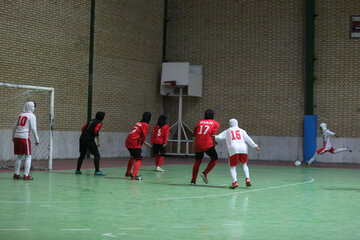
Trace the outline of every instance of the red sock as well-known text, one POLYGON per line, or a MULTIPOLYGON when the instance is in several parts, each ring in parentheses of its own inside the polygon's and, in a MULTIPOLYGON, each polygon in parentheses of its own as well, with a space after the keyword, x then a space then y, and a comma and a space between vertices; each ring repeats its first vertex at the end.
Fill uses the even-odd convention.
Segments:
POLYGON ((128 162, 128 164, 126 174, 130 174, 131 172, 131 170, 134 164, 135 160, 135 158, 130 158, 128 162))
POLYGON ((159 160, 159 155, 156 154, 155 157, 155 164, 157 168, 159 160))
POLYGON ((142 163, 142 160, 140 159, 136 159, 136 160, 133 171, 132 175, 133 177, 137 176, 137 174, 139 170, 142 163))
POLYGON ((217 164, 218 160, 211 160, 208 165, 206 169, 204 171, 205 174, 208 174, 213 168, 216 164, 217 164))
POLYGON ((193 166, 192 181, 196 182, 197 177, 200 165, 202 160, 200 159, 196 159, 193 166))
POLYGON ((158 162, 157 165, 159 167, 161 167, 163 162, 164 158, 163 156, 159 156, 158 162))

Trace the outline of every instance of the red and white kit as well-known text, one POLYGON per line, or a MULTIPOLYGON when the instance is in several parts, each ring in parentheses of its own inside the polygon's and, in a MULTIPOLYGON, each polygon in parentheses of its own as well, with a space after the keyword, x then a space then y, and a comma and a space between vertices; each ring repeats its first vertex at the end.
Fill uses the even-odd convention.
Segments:
POLYGON ((134 126, 133 128, 126 139, 126 141, 125 146, 128 148, 141 148, 146 139, 148 133, 149 127, 149 126, 147 123, 143 122, 137 122, 134 126))
POLYGON ((204 152, 214 146, 214 142, 212 136, 212 135, 216 134, 220 126, 218 122, 212 119, 206 119, 199 121, 194 130, 194 137, 196 137, 195 144, 195 152, 204 152))
POLYGON ((13 127, 13 131, 14 151, 14 155, 31 155, 31 150, 30 133, 32 130, 36 142, 39 143, 39 137, 37 132, 37 128, 36 117, 33 113, 35 106, 34 102, 27 102, 24 107, 24 112, 19 115, 13 127))
POLYGON ((229 120, 230 128, 229 128, 218 135, 214 137, 216 141, 226 140, 226 144, 228 152, 229 157, 230 173, 233 179, 233 182, 230 188, 235 188, 238 186, 236 168, 239 160, 242 162, 245 179, 246 186, 251 186, 250 176, 249 171, 247 164, 248 156, 248 148, 247 143, 253 148, 260 149, 256 143, 249 137, 246 131, 238 127, 238 120, 234 119, 229 120))
POLYGON ((149 143, 154 144, 167 144, 168 137, 169 133, 169 129, 170 129, 169 125, 165 124, 164 126, 160 127, 157 125, 155 125, 152 133, 151 142, 149 143))

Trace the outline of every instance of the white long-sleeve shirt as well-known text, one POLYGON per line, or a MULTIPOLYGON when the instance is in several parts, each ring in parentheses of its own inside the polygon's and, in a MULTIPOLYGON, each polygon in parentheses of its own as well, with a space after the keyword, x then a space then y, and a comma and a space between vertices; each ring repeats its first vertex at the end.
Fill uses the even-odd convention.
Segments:
POLYGON ((12 138, 16 138, 29 139, 30 137, 30 131, 32 131, 34 135, 35 140, 39 143, 39 138, 37 130, 36 116, 33 114, 34 108, 34 103, 32 102, 27 102, 24 107, 24 112, 19 115, 18 118, 15 122, 13 127, 13 131, 12 138))
POLYGON ((237 154, 248 154, 248 149, 247 144, 249 144, 252 148, 256 148, 258 146, 248 135, 246 131, 238 127, 231 127, 226 130, 220 133, 220 134, 214 137, 217 142, 226 139, 226 143, 229 156, 231 156, 237 154))
POLYGON ((335 134, 335 133, 327 129, 326 128, 324 132, 323 130, 323 147, 325 147, 324 151, 325 150, 327 150, 331 149, 332 145, 331 140, 331 136, 332 138, 335 134))

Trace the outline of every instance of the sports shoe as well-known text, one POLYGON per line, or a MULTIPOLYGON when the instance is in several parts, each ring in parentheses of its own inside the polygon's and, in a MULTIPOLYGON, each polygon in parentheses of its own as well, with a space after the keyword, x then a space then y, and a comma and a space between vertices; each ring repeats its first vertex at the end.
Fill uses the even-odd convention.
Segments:
POLYGON ((104 173, 100 171, 96 171, 95 173, 94 171, 94 175, 101 176, 105 176, 105 173, 104 173))
POLYGON ((190 185, 195 185, 196 183, 196 181, 192 180, 191 179, 190 185))
POLYGON ((29 174, 28 176, 24 175, 23 180, 33 180, 33 179, 29 174))
POLYGON ((349 152, 352 152, 352 150, 349 146, 347 147, 346 147, 349 152))
POLYGON ((202 178, 205 183, 208 184, 207 174, 203 172, 202 171, 201 176, 202 178))
POLYGON ((251 186, 251 182, 249 178, 246 178, 245 182, 247 187, 251 186))
POLYGON ((165 170, 158 166, 155 168, 156 173, 157 172, 164 172, 165 170))
POLYGON ((235 183, 234 181, 230 187, 230 189, 234 189, 238 187, 239 185, 237 181, 235 183))
POLYGON ((77 170, 76 169, 75 174, 81 174, 83 173, 79 170, 77 170))
POLYGON ((17 180, 21 179, 20 175, 18 175, 14 173, 13 178, 13 179, 17 180))
POLYGON ((143 180, 141 177, 137 176, 131 176, 131 180, 136 180, 140 181, 143 180))
POLYGON ((125 173, 125 177, 131 177, 132 175, 132 173, 129 174, 125 173))

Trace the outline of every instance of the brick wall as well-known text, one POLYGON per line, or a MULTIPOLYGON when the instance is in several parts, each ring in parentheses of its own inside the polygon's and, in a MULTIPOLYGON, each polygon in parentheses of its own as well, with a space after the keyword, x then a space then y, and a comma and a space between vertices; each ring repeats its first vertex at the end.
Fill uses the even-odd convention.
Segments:
POLYGON ((159 87, 160 71, 162 59, 162 42, 164 2, 161 0, 145 1, 139 0, 126 1, 99 1, 96 6, 95 27, 94 81, 93 110, 94 113, 99 110, 105 111, 107 115, 104 124, 104 131, 122 131, 126 132, 130 131, 136 121, 141 120, 143 112, 148 111, 152 112, 153 116, 150 125, 156 124, 157 117, 163 112, 162 102, 162 98, 159 94, 159 87))
MULTIPOLYGON (((55 130, 78 130, 80 122, 86 121, 87 97, 87 85, 89 34, 90 5, 87 0, 69 1, 50 1, 41 0, 37 1, 0 1, 0 30, 1 34, 0 49, 0 81, 12 83, 43 86, 55 88, 55 130)), ((43 115, 39 114, 49 107, 39 103, 37 111, 40 124, 40 129, 48 126, 48 121, 42 119, 48 120, 48 108, 43 115)), ((38 97, 37 102, 42 100, 38 97)))
MULTIPOLYGON (((91 0, 57 1, 38 0, 40 1, 0 1, 0 58, 0 81, 12 83, 55 87, 55 131, 79 131, 87 118, 90 17, 91 0)), ((146 1, 136 0, 108 1, 96 1, 95 14, 95 31, 93 93, 93 117, 97 111, 101 110, 107 112, 103 131, 129 131, 133 124, 141 118, 143 111, 151 111, 154 116, 152 124, 162 111, 162 98, 159 94, 159 80, 162 52, 163 0, 146 1)), ((45 104, 38 104, 37 114, 40 128, 48 129, 48 108, 45 104)), ((2 124, 15 121, 12 116, 8 119, 3 119, 2 124)), ((16 112, 22 111, 22 101, 17 108, 16 112)), ((44 100, 39 95, 35 100, 38 102, 44 100)))
MULTIPOLYGON (((179 0, 170 0, 169 5, 169 15, 167 56, 169 61, 187 61, 193 64, 203 64, 203 98, 185 98, 184 103, 184 121, 193 126, 203 117, 206 108, 213 108, 216 113, 215 117, 221 124, 221 130, 228 127, 228 120, 233 117, 238 118, 240 126, 247 130, 249 134, 263 136, 302 136, 302 127, 304 108, 304 1, 247 1, 235 1, 231 0, 217 1, 205 0, 201 1, 179 0)), ((177 100, 168 98, 166 105, 177 106, 177 100)), ((176 112, 170 110, 170 115, 176 117, 176 112)))
POLYGON ((360 87, 360 80, 359 82, 360 71, 359 66, 360 38, 350 38, 350 17, 353 15, 360 15, 360 2, 352 0, 336 1, 323 1, 316 1, 315 34, 316 39, 315 44, 315 56, 317 59, 315 63, 314 102, 316 106, 314 113, 318 115, 319 122, 327 122, 329 128, 341 136, 355 138, 360 136, 358 120, 360 117, 360 99, 359 95, 360 87))

